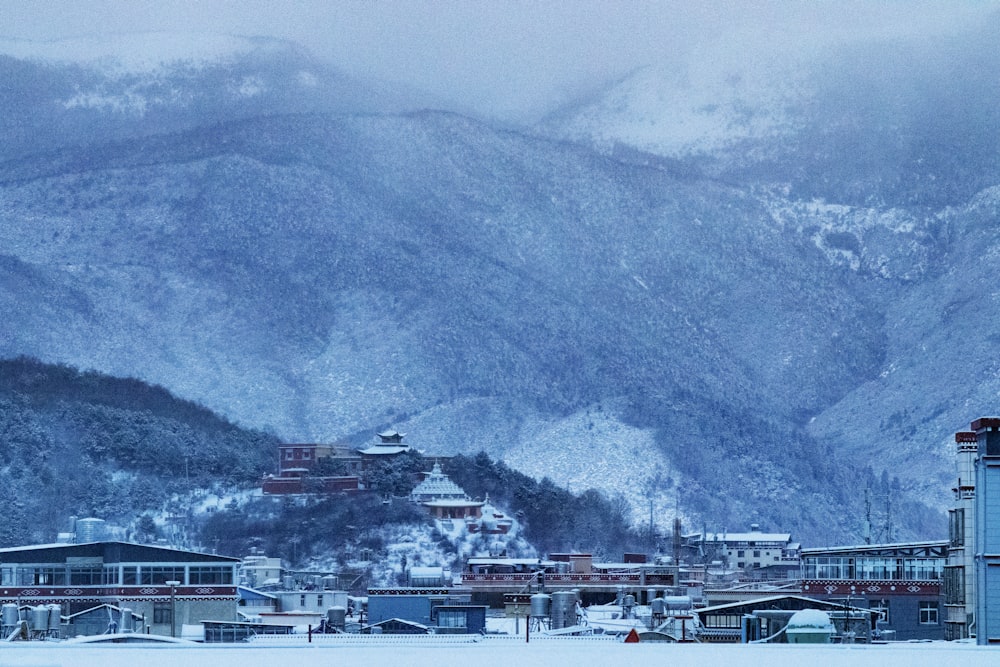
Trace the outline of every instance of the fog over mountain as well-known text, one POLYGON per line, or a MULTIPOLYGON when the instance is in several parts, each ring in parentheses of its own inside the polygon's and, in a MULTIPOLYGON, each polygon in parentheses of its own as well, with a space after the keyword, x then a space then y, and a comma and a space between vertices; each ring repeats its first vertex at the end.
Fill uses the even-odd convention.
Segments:
POLYGON ((64 57, 8 41, 0 51, 0 122, 6 135, 0 167, 0 357, 22 355, 155 383, 245 426, 269 430, 284 440, 358 440, 387 425, 407 433, 411 444, 434 453, 487 451, 526 472, 572 486, 627 494, 637 519, 667 524, 676 511, 690 524, 734 530, 755 521, 815 543, 861 539, 865 488, 892 510, 882 537, 940 537, 952 477, 951 434, 982 414, 993 413, 1000 386, 991 353, 1000 337, 996 318, 998 185, 996 28, 936 39, 857 42, 813 57, 746 68, 678 71, 666 65, 645 68, 525 129, 456 113, 421 109, 411 92, 347 76, 285 40, 185 37, 189 52, 142 58, 126 42, 108 58, 64 57))

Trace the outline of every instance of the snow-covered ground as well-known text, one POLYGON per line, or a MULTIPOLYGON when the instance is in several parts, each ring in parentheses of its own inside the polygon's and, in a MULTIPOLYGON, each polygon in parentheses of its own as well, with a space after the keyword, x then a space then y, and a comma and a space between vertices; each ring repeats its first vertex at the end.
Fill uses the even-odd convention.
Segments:
POLYGON ((246 646, 212 645, 193 647, 145 647, 133 645, 102 647, 50 644, 0 645, 0 665, 26 667, 112 667, 116 665, 151 667, 174 667, 178 664, 236 667, 295 665, 299 667, 326 667, 331 664, 406 667, 507 667, 511 665, 542 665, 549 667, 670 664, 675 665, 766 665, 770 667, 813 665, 855 667, 899 665, 910 667, 983 667, 1000 663, 1000 649, 953 643, 910 643, 872 646, 808 645, 725 645, 648 643, 626 644, 614 641, 594 641, 567 639, 534 640, 527 644, 517 639, 495 640, 487 639, 475 643, 450 646, 419 646, 407 644, 322 647, 306 644, 296 648, 266 648, 246 646))

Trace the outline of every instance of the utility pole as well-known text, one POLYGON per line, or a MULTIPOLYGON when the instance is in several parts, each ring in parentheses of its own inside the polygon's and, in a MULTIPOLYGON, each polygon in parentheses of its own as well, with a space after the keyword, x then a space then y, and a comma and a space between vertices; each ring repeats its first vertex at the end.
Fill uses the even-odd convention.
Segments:
POLYGON ((180 582, 176 580, 172 580, 164 582, 171 588, 170 604, 171 614, 171 637, 176 638, 176 589, 180 584, 180 582))

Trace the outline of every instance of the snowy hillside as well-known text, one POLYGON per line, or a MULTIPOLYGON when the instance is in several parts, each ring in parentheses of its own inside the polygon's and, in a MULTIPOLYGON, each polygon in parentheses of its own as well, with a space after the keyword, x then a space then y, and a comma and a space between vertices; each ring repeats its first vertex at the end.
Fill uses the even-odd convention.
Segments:
POLYGON ((794 111, 799 105, 808 104, 812 92, 802 72, 785 63, 772 62, 766 65, 744 61, 721 64, 707 60, 688 63, 643 67, 609 88, 594 101, 558 113, 544 122, 541 128, 571 139, 591 142, 607 151, 620 144, 658 155, 677 158, 714 156, 750 141, 760 143, 777 141, 794 135, 803 121, 794 111))
POLYGON ((434 454, 486 452, 580 491, 592 485, 628 502, 638 523, 680 514, 686 521, 733 529, 752 521, 809 539, 857 539, 861 525, 861 489, 876 482, 896 494, 903 536, 939 538, 951 469, 947 440, 973 418, 996 411, 997 374, 990 363, 1000 333, 992 318, 998 275, 987 260, 998 246, 996 185, 1000 184, 1000 92, 992 75, 997 28, 986 26, 962 39, 849 45, 807 61, 697 63, 686 70, 650 67, 527 133, 444 112, 384 113, 405 106, 394 92, 348 80, 284 42, 208 37, 197 43, 156 38, 136 57, 141 40, 60 45, 3 45, 0 98, 0 306, 7 322, 0 355, 26 355, 157 383, 234 420, 289 440, 330 442, 367 436, 383 426, 407 431, 412 445, 434 454), (955 57, 929 63, 935 48, 955 57))

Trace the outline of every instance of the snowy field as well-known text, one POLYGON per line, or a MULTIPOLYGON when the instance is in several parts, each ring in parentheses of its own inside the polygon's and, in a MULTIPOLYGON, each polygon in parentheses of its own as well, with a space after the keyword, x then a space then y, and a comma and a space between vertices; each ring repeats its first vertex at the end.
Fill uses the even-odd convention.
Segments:
POLYGON ((211 645, 192 647, 121 645, 103 647, 44 644, 0 645, 0 667, 113 667, 117 666, 152 667, 250 667, 261 666, 328 667, 334 663, 362 667, 506 667, 528 665, 564 667, 631 665, 705 665, 785 667, 809 665, 856 667, 876 666, 935 667, 974 667, 1000 664, 1000 649, 942 642, 867 646, 743 645, 715 645, 650 643, 626 644, 615 641, 582 641, 570 639, 533 640, 530 644, 510 638, 449 646, 319 646, 309 645, 276 648, 224 645, 211 645))

